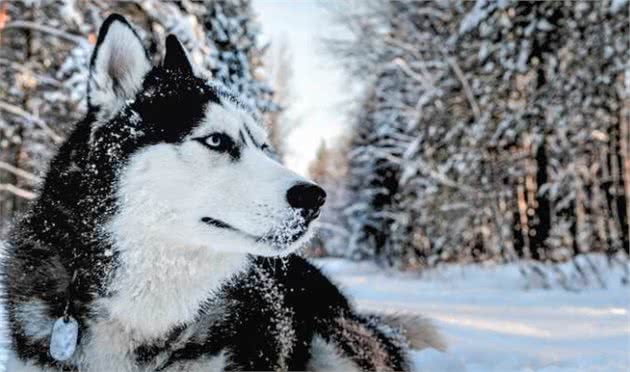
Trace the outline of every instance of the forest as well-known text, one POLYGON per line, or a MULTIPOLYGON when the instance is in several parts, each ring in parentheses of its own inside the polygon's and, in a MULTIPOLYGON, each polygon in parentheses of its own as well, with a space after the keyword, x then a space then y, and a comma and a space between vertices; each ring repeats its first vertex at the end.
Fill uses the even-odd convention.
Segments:
MULTIPOLYGON (((628 6, 622 2, 588 2, 558 1, 536 2, 487 1, 467 2, 372 2, 363 7, 335 8, 339 21, 355 36, 349 40, 325 40, 329 49, 344 65, 351 76, 368 82, 362 101, 354 109, 352 132, 341 146, 322 146, 311 169, 314 177, 332 190, 324 227, 321 237, 321 254, 374 259, 386 265, 415 270, 445 262, 505 262, 521 260, 532 262, 535 275, 537 263, 564 262, 584 253, 605 253, 612 260, 626 260, 629 252, 630 126, 628 6)), ((576 264, 577 271, 589 270, 576 264)))

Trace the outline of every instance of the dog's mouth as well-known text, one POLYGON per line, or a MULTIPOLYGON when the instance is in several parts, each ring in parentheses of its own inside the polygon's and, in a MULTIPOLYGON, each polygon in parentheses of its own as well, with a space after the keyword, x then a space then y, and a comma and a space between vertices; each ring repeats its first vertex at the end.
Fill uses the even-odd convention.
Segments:
POLYGON ((249 233, 221 220, 210 217, 205 217, 201 218, 201 222, 215 228, 231 231, 255 242, 267 245, 274 249, 279 251, 284 250, 296 242, 308 232, 311 222, 319 216, 319 210, 313 211, 295 210, 279 224, 271 229, 266 233, 262 235, 257 235, 249 233))
MULTIPOLYGON (((208 217, 204 217, 200 220, 204 223, 217 228, 225 229, 235 231, 242 233, 245 233, 240 230, 225 222, 214 218, 208 217)), ((248 234, 246 235, 253 236, 249 234, 248 234)))

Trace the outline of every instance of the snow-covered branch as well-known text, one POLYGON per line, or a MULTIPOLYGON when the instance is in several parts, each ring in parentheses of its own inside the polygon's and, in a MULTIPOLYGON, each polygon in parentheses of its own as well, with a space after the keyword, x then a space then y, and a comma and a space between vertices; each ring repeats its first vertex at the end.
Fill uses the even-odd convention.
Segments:
POLYGON ((87 39, 81 36, 70 33, 53 27, 30 21, 17 20, 7 23, 1 31, 16 29, 25 29, 38 31, 53 36, 69 41, 73 43, 78 44, 87 43, 87 39))
POLYGON ((10 104, 6 102, 0 101, 0 109, 7 112, 21 117, 27 120, 32 122, 41 128, 54 142, 58 144, 62 142, 63 138, 52 130, 45 121, 38 117, 24 110, 20 107, 15 105, 10 104))
POLYGON ((23 189, 11 184, 0 184, 0 192, 1 192, 5 191, 24 199, 31 200, 36 198, 37 196, 38 195, 30 191, 23 189))
POLYGON ((0 161, 0 169, 3 170, 7 171, 19 177, 21 177, 33 183, 37 183, 41 182, 41 178, 33 174, 22 169, 16 167, 10 164, 3 161, 0 161))

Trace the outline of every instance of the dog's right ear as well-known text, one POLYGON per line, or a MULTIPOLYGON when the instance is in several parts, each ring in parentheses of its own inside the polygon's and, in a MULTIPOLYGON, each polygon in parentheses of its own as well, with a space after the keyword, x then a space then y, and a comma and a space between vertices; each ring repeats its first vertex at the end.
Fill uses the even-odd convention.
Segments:
POLYGON ((140 38, 125 18, 117 14, 112 14, 104 22, 100 29, 96 45, 91 59, 88 84, 88 101, 89 109, 97 111, 98 116, 102 118, 108 118, 114 115, 124 104, 126 100, 133 98, 141 87, 145 76, 152 66, 149 58, 140 38))
POLYGON ((163 64, 164 68, 174 71, 178 71, 185 75, 194 75, 193 69, 188 56, 183 46, 175 35, 171 34, 166 37, 165 46, 166 51, 163 64))

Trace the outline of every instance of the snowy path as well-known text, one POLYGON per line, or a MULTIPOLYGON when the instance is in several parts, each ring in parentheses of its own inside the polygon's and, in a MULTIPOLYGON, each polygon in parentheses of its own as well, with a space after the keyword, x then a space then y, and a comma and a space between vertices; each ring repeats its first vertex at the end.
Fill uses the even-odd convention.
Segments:
POLYGON ((477 267, 453 268, 428 273, 422 278, 399 274, 389 275, 366 263, 357 264, 335 259, 321 259, 316 262, 352 296, 359 308, 368 311, 419 313, 434 319, 449 343, 448 354, 427 350, 413 354, 419 371, 630 371, 630 289, 618 285, 606 290, 592 289, 576 293, 559 290, 522 290, 523 280, 515 266, 504 266, 494 269, 481 269, 477 267))

